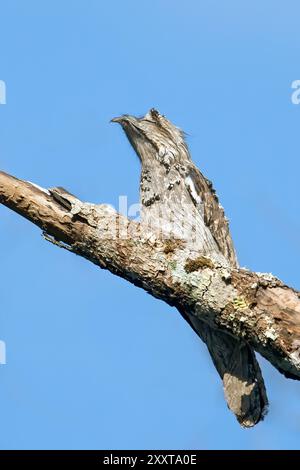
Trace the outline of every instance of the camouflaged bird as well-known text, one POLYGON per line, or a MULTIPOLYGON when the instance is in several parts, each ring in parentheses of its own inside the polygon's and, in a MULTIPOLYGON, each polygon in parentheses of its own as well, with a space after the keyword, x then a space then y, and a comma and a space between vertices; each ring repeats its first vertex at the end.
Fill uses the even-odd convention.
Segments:
MULTIPOLYGON (((184 240, 190 249, 210 257, 225 266, 238 267, 237 259, 227 220, 210 181, 204 177, 192 161, 184 137, 184 133, 156 110, 152 108, 144 117, 138 118, 129 115, 125 115, 112 119, 121 125, 141 162, 140 198, 141 208, 141 221, 165 237, 172 237, 184 240)), ((267 399, 263 379, 253 350, 247 343, 233 337, 223 331, 213 328, 189 313, 181 312, 184 317, 206 344, 216 367, 223 381, 225 396, 229 407, 243 426, 251 427, 261 420, 267 409, 267 399)))

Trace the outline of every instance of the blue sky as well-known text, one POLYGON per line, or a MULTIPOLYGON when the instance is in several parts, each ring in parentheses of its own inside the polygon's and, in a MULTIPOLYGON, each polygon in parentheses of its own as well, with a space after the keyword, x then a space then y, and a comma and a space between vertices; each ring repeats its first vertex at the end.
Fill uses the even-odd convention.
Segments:
MULTIPOLYGON (((110 118, 121 113, 143 114, 153 105, 186 131, 194 161, 214 183, 229 218, 241 265, 260 271, 272 272, 300 290, 299 267, 300 263, 299 132, 300 107, 291 102, 291 83, 300 78, 299 61, 300 46, 299 25, 300 4, 296 1, 183 1, 172 0, 141 2, 136 0, 103 2, 92 0, 37 1, 31 0, 1 1, 0 52, 0 77, 7 85, 7 105, 0 105, 0 169, 44 186, 62 185, 84 200, 117 204, 119 195, 127 195, 130 204, 138 201, 139 163, 120 128, 109 124, 110 118)), ((267 419, 252 430, 242 430, 225 405, 221 384, 204 346, 175 310, 122 280, 65 251, 60 250, 43 240, 39 230, 4 207, 0 207, 0 337, 7 345, 7 364, 0 367, 0 449, 7 449, 131 449, 273 449, 300 448, 300 384, 285 379, 265 361, 261 360, 271 405, 267 419)))

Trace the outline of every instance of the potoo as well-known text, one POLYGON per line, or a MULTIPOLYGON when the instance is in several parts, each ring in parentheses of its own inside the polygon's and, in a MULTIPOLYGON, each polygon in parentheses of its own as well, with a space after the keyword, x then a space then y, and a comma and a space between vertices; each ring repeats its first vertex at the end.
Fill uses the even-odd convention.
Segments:
MULTIPOLYGON (((192 161, 187 145, 184 138, 184 133, 156 110, 152 108, 144 117, 138 118, 126 114, 111 120, 120 124, 141 162, 140 198, 141 210, 141 222, 165 239, 181 239, 192 252, 205 256, 224 267, 229 266, 235 268, 238 264, 227 220, 210 181, 206 179, 192 161)), ((245 342, 209 325, 188 312, 182 312, 179 306, 182 315, 206 344, 216 368, 223 381, 225 396, 229 407, 235 414, 240 423, 246 427, 251 427, 263 418, 268 403, 263 379, 252 347, 245 342)))

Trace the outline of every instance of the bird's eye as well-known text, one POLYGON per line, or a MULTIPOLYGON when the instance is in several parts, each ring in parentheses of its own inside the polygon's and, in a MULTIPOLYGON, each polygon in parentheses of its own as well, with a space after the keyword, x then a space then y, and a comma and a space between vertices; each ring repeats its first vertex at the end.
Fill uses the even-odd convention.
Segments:
POLYGON ((152 108, 150 111, 151 115, 155 118, 159 117, 160 114, 159 113, 155 108, 152 108))

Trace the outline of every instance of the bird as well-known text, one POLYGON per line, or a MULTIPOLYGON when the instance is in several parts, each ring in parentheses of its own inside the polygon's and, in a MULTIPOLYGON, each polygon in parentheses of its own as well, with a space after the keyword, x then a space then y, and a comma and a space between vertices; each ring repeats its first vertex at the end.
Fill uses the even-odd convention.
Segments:
MULTIPOLYGON (((185 133, 157 110, 153 108, 142 117, 126 114, 113 118, 112 122, 120 123, 141 164, 140 191, 141 223, 154 230, 162 236, 184 240, 190 250, 213 259, 223 266, 238 268, 238 261, 230 232, 229 223, 210 180, 206 178, 193 162, 187 145, 185 133)), ((206 344, 214 364, 223 382, 224 393, 227 404, 243 427, 252 427, 264 418, 269 406, 262 374, 253 349, 248 343, 206 323, 188 312, 179 310, 183 317, 198 335, 206 344)))

